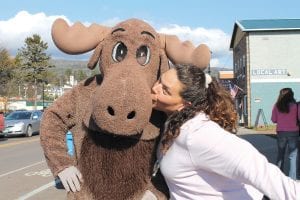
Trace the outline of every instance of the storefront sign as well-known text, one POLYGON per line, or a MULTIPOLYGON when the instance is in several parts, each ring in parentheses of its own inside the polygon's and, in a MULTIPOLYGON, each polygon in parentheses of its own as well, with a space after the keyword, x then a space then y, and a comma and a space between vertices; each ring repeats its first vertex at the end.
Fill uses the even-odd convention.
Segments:
POLYGON ((252 76, 268 75, 287 75, 288 73, 287 69, 252 69, 251 72, 252 72, 252 76))

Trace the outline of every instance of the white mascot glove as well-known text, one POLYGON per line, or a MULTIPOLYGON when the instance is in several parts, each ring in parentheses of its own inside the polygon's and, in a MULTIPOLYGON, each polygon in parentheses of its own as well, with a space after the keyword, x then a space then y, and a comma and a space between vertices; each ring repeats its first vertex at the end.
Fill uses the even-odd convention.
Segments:
POLYGON ((150 190, 146 190, 146 191, 141 200, 157 200, 157 198, 150 190))
POLYGON ((67 192, 71 191, 70 190, 71 188, 72 192, 80 191, 80 182, 83 182, 82 176, 79 170, 74 166, 71 166, 58 173, 58 177, 59 177, 63 185, 67 192))

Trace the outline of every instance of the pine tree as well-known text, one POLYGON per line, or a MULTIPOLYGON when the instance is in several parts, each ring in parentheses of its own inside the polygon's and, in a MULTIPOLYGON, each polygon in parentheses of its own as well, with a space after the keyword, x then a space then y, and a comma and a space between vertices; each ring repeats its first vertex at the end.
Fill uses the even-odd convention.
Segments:
POLYGON ((45 42, 43 42, 40 36, 36 34, 35 33, 32 37, 28 37, 25 39, 25 43, 23 47, 22 48, 18 50, 18 54, 17 55, 20 60, 20 64, 23 76, 25 78, 25 82, 29 82, 27 83, 32 84, 35 86, 35 108, 36 106, 37 89, 38 83, 40 83, 44 84, 44 81, 45 83, 47 77, 45 77, 47 73, 46 73, 49 68, 54 67, 49 62, 51 57, 45 52, 48 48, 48 44, 45 42))

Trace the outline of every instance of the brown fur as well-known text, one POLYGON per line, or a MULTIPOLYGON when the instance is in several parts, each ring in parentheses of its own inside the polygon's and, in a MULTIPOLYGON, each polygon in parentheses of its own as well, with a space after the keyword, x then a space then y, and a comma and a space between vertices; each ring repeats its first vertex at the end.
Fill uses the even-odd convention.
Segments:
MULTIPOLYGON (((130 137, 124 136, 117 136, 110 133, 106 134, 92 122, 88 126, 99 131, 94 131, 86 127, 83 122, 83 117, 85 116, 90 97, 94 94, 96 89, 102 82, 102 77, 99 75, 88 79, 77 86, 60 98, 50 107, 46 109, 43 117, 41 138, 41 142, 49 167, 56 177, 58 172, 69 166, 73 165, 77 166, 84 176, 84 181, 81 185, 81 191, 76 193, 68 192, 68 199, 113 199, 118 200, 124 198, 118 198, 124 195, 131 196, 126 199, 140 199, 147 188, 155 193, 161 200, 167 198, 162 193, 167 194, 167 188, 162 179, 158 181, 155 179, 155 184, 151 182, 151 178, 150 174, 153 167, 153 160, 155 157, 155 149, 158 138, 141 140, 138 135, 130 137), (66 151, 65 134, 69 128, 73 134, 75 150, 75 155, 73 158, 67 155, 66 151), (117 184, 122 181, 128 183, 128 185, 121 187, 117 184), (142 171, 133 169, 143 166, 142 171), (98 187, 107 189, 101 191, 98 187), (101 196, 96 192, 102 191, 101 196), (112 198, 101 198, 110 196, 112 198), (131 179, 126 177, 134 177, 131 179), (125 192, 122 195, 121 191, 125 192)), ((148 125, 145 127, 143 132, 147 134, 154 133, 158 134, 165 120, 165 116, 157 111, 153 111, 148 125)))
POLYGON ((68 199, 103 199, 108 200, 131 199, 141 199, 146 190, 150 190, 159 199, 166 199, 167 195, 158 190, 166 191, 165 183, 160 180, 151 181, 151 173, 156 154, 155 150, 164 121, 163 114, 152 110, 152 104, 150 94, 151 88, 163 72, 168 69, 168 63, 167 54, 177 62, 191 62, 196 57, 202 67, 207 65, 210 55, 207 46, 201 46, 195 49, 192 45, 185 43, 181 44, 176 37, 160 36, 149 24, 137 19, 132 19, 119 23, 114 28, 109 29, 94 25, 87 29, 80 23, 75 23, 72 27, 68 26, 64 20, 60 19, 55 22, 52 29, 52 37, 58 48, 69 54, 83 53, 95 49, 87 67, 93 69, 99 62, 102 75, 92 77, 81 83, 55 101, 44 113, 41 125, 41 142, 49 168, 55 176, 60 172, 70 166, 77 166, 82 173, 84 181, 80 192, 68 193, 68 199), (65 134, 69 129, 73 134, 75 155, 72 159, 67 153, 65 134), (139 51, 142 46, 151 52, 148 57, 150 62, 141 63, 137 56, 139 51), (127 52, 122 59, 118 61, 113 55, 121 41, 126 51, 120 50, 118 52, 127 52), (184 56, 179 56, 183 53, 180 47, 184 47, 184 56), (155 187, 154 183, 159 185, 159 189, 155 187), (174 59, 180 57, 179 61, 174 59))
POLYGON ((136 138, 131 138, 120 136, 116 136, 109 134, 104 134, 100 132, 89 131, 83 141, 79 163, 79 168, 84 178, 85 185, 89 188, 95 199, 133 199, 138 196, 141 196, 148 187, 151 176, 153 163, 155 162, 155 140, 143 141, 136 138), (153 152, 150 155, 149 152, 153 152))

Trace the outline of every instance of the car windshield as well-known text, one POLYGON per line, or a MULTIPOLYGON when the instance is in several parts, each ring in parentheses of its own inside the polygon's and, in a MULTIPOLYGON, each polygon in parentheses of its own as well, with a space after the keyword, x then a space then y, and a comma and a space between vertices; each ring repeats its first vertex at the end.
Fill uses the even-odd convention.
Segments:
POLYGON ((30 119, 31 115, 31 112, 14 112, 10 113, 9 115, 7 115, 5 119, 8 120, 17 120, 30 119))

